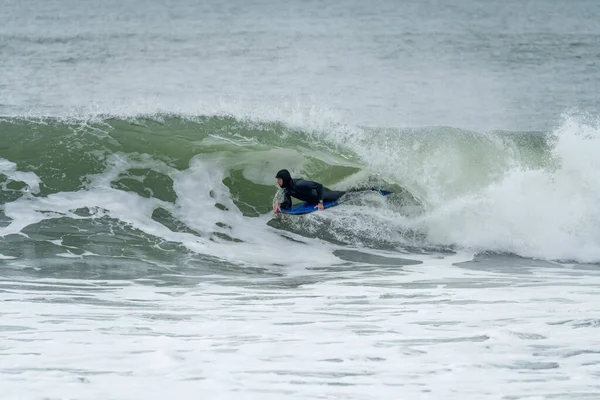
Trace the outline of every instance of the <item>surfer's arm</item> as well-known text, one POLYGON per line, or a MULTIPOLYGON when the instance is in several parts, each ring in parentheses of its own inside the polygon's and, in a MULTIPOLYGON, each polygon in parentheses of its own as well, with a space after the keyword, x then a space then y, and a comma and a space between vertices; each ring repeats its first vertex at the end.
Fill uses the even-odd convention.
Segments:
POLYGON ((319 203, 323 203, 323 185, 319 183, 315 182, 315 188, 317 193, 318 201, 319 203))
POLYGON ((276 194, 274 199, 273 206, 273 212, 276 213, 280 211, 282 210, 280 209, 286 209, 291 207, 292 203, 290 196, 290 195, 287 190, 280 188, 276 194))
POLYGON ((278 203, 280 209, 286 209, 291 208, 292 204, 292 202, 290 194, 286 191, 284 193, 284 200, 280 203, 278 203))

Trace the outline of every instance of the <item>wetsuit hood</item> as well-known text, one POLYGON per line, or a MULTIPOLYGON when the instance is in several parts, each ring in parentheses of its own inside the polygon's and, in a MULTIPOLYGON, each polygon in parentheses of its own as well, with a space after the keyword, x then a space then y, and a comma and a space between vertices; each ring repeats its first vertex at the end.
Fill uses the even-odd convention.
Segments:
POLYGON ((277 173, 276 178, 281 178, 283 182, 282 188, 289 188, 291 184, 292 180, 291 176, 288 170, 284 169, 282 169, 277 173))

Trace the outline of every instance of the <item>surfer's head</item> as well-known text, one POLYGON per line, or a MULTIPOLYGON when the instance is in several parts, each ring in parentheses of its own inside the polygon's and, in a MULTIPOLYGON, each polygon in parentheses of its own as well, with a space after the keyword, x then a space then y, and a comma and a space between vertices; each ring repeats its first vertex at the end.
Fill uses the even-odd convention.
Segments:
POLYGON ((276 177, 278 185, 283 188, 289 187, 292 179, 290 174, 288 170, 284 169, 282 169, 277 173, 276 177))

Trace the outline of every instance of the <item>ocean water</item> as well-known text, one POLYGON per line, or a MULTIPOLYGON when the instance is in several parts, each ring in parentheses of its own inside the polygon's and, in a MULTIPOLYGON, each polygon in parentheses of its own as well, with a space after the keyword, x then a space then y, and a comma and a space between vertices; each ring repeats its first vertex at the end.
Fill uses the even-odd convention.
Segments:
POLYGON ((597 399, 600 395, 600 86, 600 3, 591 0, 463 1, 288 2, 262 1, 54 1, 0 2, 0 391, 2 399, 166 399, 597 399), (341 206, 303 216, 272 215, 272 206, 277 190, 273 175, 282 168, 335 189, 378 186, 395 192, 386 198, 371 192, 346 198, 341 206))

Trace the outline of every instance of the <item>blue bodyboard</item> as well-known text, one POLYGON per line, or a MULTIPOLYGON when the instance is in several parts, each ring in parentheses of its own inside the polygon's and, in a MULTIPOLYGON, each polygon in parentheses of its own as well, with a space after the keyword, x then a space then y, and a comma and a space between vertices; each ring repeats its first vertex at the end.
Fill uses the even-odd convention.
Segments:
MULTIPOLYGON (((287 214, 297 215, 310 213, 319 210, 315 208, 316 204, 303 202, 304 203, 294 204, 291 208, 285 209, 281 209, 280 212, 287 214)), ((330 201, 328 202, 324 202, 323 205, 324 209, 332 207, 342 203, 335 201, 330 201)), ((380 189, 370 189, 384 196, 391 194, 392 192, 380 189)))

